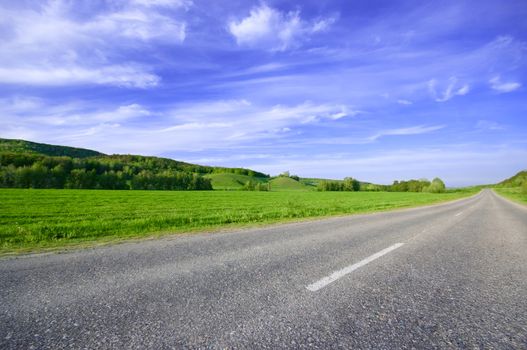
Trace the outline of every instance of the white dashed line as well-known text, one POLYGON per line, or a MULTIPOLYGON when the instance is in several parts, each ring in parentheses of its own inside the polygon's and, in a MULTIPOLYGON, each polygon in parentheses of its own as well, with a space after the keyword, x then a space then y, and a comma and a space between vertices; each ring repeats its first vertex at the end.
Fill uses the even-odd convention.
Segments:
POLYGON ((311 291, 315 292, 346 275, 363 266, 398 248, 405 244, 403 243, 397 243, 376 253, 352 265, 346 267, 340 270, 334 272, 330 275, 321 279, 314 283, 307 286, 306 288, 311 291))

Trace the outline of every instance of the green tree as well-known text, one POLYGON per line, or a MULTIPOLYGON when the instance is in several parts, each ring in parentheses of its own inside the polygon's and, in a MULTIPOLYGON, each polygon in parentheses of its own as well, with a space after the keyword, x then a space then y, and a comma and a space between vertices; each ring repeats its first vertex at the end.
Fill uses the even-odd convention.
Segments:
POLYGON ((440 193, 445 192, 446 188, 446 187, 444 183, 441 179, 436 177, 436 178, 433 179, 430 185, 426 188, 425 189, 426 192, 435 193, 440 193))

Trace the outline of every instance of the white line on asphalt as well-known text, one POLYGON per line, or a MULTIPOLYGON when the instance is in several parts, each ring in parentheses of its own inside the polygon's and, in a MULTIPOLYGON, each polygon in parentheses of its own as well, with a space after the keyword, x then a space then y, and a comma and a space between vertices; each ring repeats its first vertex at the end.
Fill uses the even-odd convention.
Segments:
POLYGON ((454 215, 456 216, 456 217, 462 214, 464 212, 460 212, 454 215))
POLYGON ((322 288, 346 275, 363 266, 398 248, 405 244, 403 243, 397 243, 376 253, 352 265, 346 267, 340 270, 334 272, 330 275, 321 279, 314 283, 307 286, 306 288, 311 291, 315 292, 322 288))

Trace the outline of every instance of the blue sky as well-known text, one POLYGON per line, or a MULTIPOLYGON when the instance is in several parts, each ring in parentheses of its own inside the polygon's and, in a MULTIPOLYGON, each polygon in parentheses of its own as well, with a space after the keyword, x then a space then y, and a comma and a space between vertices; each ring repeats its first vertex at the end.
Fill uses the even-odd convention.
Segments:
POLYGON ((307 177, 341 178, 348 176, 379 183, 390 183, 396 179, 441 177, 451 186, 497 182, 527 167, 527 3, 523 1, 321 1, 67 0, 46 1, 2 0, 0 10, 0 137, 92 148, 107 153, 127 153, 162 156, 201 164, 248 167, 274 175, 286 170, 307 177))

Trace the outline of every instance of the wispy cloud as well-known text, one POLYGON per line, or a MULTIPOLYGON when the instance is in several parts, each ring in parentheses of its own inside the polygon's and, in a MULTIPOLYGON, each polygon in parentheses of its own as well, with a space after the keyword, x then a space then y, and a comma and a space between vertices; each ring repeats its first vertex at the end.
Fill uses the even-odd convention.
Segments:
POLYGON ((417 125, 419 126, 414 126, 410 127, 393 129, 383 130, 368 138, 373 141, 385 136, 394 136, 415 135, 424 134, 439 130, 445 128, 445 125, 426 126, 422 125, 417 125))
POLYGON ((61 67, 54 65, 47 65, 49 66, 10 68, 0 68, 0 82, 8 84, 22 84, 52 86, 57 86, 77 84, 91 84, 112 85, 124 87, 129 87, 146 88, 155 86, 159 83, 160 77, 147 71, 150 69, 139 66, 112 65, 110 66, 87 68, 76 65, 71 65, 67 67, 61 67))
POLYGON ((492 89, 500 93, 507 93, 512 92, 519 89, 521 86, 521 84, 517 82, 502 82, 500 76, 496 76, 489 80, 489 83, 492 89))
POLYGON ((69 128, 74 132, 86 127, 92 127, 102 123, 117 123, 140 118, 145 118, 155 114, 143 106, 135 103, 109 108, 99 108, 77 101, 73 101, 66 104, 49 104, 44 100, 32 97, 17 97, 9 99, 0 99, 0 121, 4 122, 7 127, 17 125, 18 127, 36 125, 43 132, 48 132, 56 126, 61 126, 69 128))
POLYGON ((435 79, 429 80, 428 85, 429 91, 436 102, 445 102, 449 100, 455 96, 462 96, 467 94, 470 90, 470 86, 467 84, 460 84, 457 77, 450 77, 446 86, 442 91, 438 91, 438 81, 435 79))
POLYGON ((494 121, 484 120, 479 120, 476 124, 476 128, 482 130, 487 130, 494 131, 503 130, 506 128, 503 125, 494 121))
POLYGON ((4 131, 11 137, 20 137, 27 134, 28 129, 34 130, 34 140, 57 142, 57 138, 70 144, 102 149, 107 152, 130 152, 159 154, 165 150, 200 150, 229 146, 241 146, 255 142, 286 138, 296 133, 295 129, 309 125, 319 125, 338 122, 342 118, 356 116, 359 112, 346 105, 316 104, 309 102, 291 106, 277 105, 270 107, 255 105, 246 100, 213 101, 206 103, 190 104, 179 106, 171 106, 161 111, 152 111, 138 104, 131 104, 114 107, 96 108, 80 102, 67 105, 48 105, 42 100, 31 98, 19 98, 3 101, 0 109, 1 121, 7 125, 4 131), (126 144, 122 144, 121 135, 128 135, 126 144), (145 120, 156 120, 147 126, 145 120), (144 122, 133 124, 134 119, 144 122))
POLYGON ((4 17, 11 28, 10 35, 4 35, 0 57, 0 83, 15 84, 44 85, 95 84, 145 88, 157 85, 160 79, 147 65, 123 60, 119 52, 146 46, 152 42, 161 42, 169 44, 177 44, 184 41, 186 33, 186 23, 163 14, 163 7, 181 8, 188 2, 178 1, 156 1, 152 2, 140 1, 125 2, 117 1, 110 6, 102 9, 94 5, 86 19, 77 16, 75 3, 63 0, 51 0, 25 8, 12 9, 0 7, 4 17))
POLYGON ((264 3, 259 6, 251 9, 249 16, 238 21, 234 19, 228 23, 228 28, 230 32, 235 38, 238 45, 245 46, 262 48, 281 51, 289 48, 298 46, 305 37, 311 34, 327 30, 336 20, 336 17, 329 17, 310 23, 302 19, 299 11, 285 13, 271 7, 264 3))
POLYGON ((187 8, 191 6, 192 6, 193 2, 192 0, 131 0, 130 2, 137 5, 140 5, 148 7, 155 7, 160 6, 158 7, 175 8, 180 8, 182 7, 187 8))
POLYGON ((343 136, 327 138, 320 138, 313 140, 304 140, 303 142, 306 144, 338 145, 362 145, 371 144, 387 136, 406 136, 426 134, 443 129, 447 126, 443 125, 434 125, 430 126, 422 125, 416 125, 402 128, 382 129, 377 131, 369 129, 363 130, 362 133, 366 135, 361 135, 343 136))

